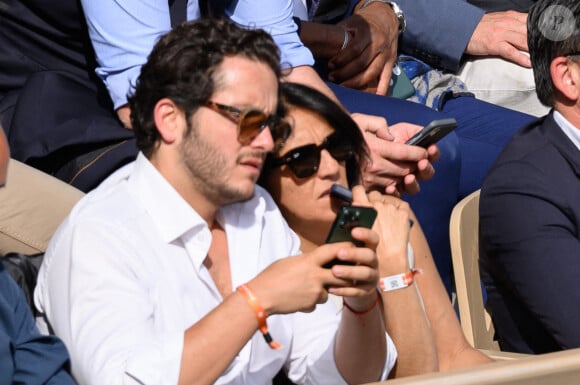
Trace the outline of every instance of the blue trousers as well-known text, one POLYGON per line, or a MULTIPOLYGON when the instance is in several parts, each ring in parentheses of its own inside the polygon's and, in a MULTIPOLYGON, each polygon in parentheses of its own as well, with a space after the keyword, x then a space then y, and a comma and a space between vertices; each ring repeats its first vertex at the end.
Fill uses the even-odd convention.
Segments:
POLYGON ((481 187, 484 178, 492 164, 505 145, 517 130, 532 121, 534 117, 498 106, 467 96, 461 96, 449 99, 439 112, 422 105, 398 99, 370 94, 328 83, 339 99, 349 111, 371 114, 385 117, 390 125, 403 121, 425 126, 430 120, 452 117, 458 121, 458 127, 438 143, 441 157, 434 165, 436 172, 431 180, 421 182, 421 192, 415 195, 402 197, 410 204, 420 223, 427 239, 436 265, 447 290, 451 293, 452 271, 449 236, 449 220, 452 209, 460 199, 481 187))

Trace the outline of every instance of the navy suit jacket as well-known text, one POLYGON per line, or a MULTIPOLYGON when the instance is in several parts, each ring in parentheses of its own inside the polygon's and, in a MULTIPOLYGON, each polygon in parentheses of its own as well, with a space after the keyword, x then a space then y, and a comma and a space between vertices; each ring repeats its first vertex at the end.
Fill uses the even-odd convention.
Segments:
POLYGON ((117 168, 135 159, 137 152, 133 132, 124 128, 118 120, 106 88, 94 71, 96 64, 83 12, 78 0, 1 0, 0 8, 0 121, 8 139, 12 157, 60 178, 84 191, 90 190, 117 168))
POLYGON ((557 125, 552 114, 524 128, 516 134, 498 158, 483 184, 480 201, 480 268, 488 296, 487 306, 491 313, 500 347, 504 350, 528 353, 540 353, 580 347, 580 151, 557 125))

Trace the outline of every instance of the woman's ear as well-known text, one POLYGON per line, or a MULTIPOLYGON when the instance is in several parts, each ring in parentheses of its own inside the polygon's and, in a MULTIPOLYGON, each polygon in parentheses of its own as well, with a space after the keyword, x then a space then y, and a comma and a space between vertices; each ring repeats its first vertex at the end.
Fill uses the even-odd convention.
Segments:
POLYGON ((550 65, 550 74, 555 88, 567 99, 573 101, 577 101, 580 97, 580 84, 577 83, 580 81, 580 65, 571 61, 566 57, 558 57, 553 59, 550 65))
POLYGON ((169 144, 174 143, 179 138, 183 137, 183 131, 186 125, 184 112, 170 99, 164 98, 157 102, 154 109, 154 118, 155 124, 163 141, 169 144))

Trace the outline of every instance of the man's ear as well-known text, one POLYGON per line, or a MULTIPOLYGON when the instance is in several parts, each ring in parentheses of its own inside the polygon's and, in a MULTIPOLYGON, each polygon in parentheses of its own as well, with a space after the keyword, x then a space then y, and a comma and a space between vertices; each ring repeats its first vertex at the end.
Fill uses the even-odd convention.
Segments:
POLYGON ((185 114, 171 99, 163 98, 156 103, 154 110, 154 120, 157 128, 163 141, 170 144, 182 136, 183 130, 186 125, 185 122, 185 114))
POLYGON ((563 96, 572 101, 577 101, 580 97, 579 85, 577 83, 580 78, 578 71, 580 71, 580 66, 570 63, 569 59, 565 57, 558 57, 553 59, 550 65, 550 73, 554 86, 563 96))

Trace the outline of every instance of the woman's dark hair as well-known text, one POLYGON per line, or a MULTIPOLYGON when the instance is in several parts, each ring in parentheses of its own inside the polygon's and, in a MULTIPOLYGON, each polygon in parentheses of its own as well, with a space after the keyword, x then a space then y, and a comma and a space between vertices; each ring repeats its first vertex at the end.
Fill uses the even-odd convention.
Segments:
MULTIPOLYGON (((278 113, 281 117, 285 117, 288 113, 288 109, 295 108, 307 110, 318 115, 328 123, 342 139, 350 143, 354 150, 354 156, 346 162, 347 179, 350 187, 360 184, 360 180, 362 168, 370 160, 369 153, 365 140, 358 126, 346 111, 340 106, 328 97, 320 92, 308 86, 301 84, 289 82, 283 82, 280 86, 280 98, 278 108, 278 113)), ((270 154, 266 160, 259 183, 263 185, 264 178, 266 178, 271 169, 271 158, 277 154, 270 154)))
POLYGON ((205 19, 181 24, 165 35, 156 44, 143 67, 133 94, 128 99, 131 110, 131 121, 136 137, 138 147, 146 156, 150 156, 160 139, 154 120, 153 114, 156 103, 163 98, 170 98, 188 117, 188 131, 190 128, 189 119, 192 113, 210 99, 216 88, 215 72, 226 56, 241 56, 264 63, 280 78, 280 57, 278 48, 270 35, 263 30, 241 28, 229 20, 205 19))

